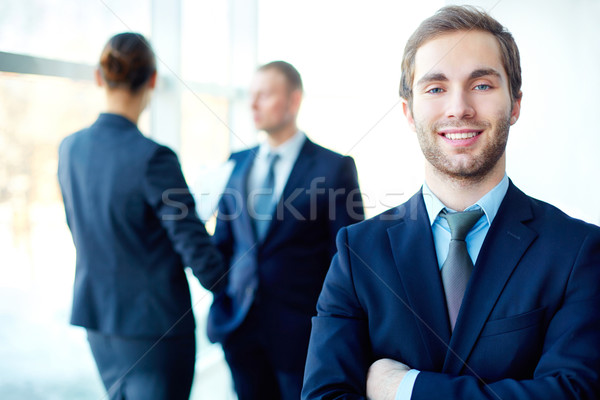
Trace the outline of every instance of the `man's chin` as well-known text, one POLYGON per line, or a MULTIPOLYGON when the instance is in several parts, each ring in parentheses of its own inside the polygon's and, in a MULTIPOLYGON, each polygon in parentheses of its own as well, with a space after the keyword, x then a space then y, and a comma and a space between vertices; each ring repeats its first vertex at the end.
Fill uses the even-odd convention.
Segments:
POLYGON ((433 165, 433 168, 440 174, 451 178, 457 180, 479 180, 486 172, 482 167, 482 166, 471 160, 471 162, 464 162, 452 164, 437 165, 433 165))

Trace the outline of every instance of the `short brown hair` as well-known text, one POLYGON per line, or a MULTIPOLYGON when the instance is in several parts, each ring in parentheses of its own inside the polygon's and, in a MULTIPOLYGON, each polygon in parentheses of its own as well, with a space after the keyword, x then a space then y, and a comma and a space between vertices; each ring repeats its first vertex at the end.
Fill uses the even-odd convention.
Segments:
POLYGON ((303 86, 301 77, 299 73, 295 67, 289 63, 284 61, 273 61, 259 67, 257 71, 264 71, 270 69, 274 69, 281 73, 285 78, 288 84, 290 91, 298 90, 303 91, 303 86))
POLYGON ((411 107, 413 97, 412 86, 414 78, 415 62, 415 57, 418 49, 426 42, 448 32, 478 30, 491 33, 498 41, 501 51, 502 63, 509 80, 509 89, 513 103, 521 97, 521 71, 519 51, 513 37, 509 31, 487 13, 472 6, 446 6, 437 11, 434 15, 423 21, 409 39, 406 45, 402 61, 402 71, 400 87, 400 96, 406 100, 411 107))
POLYGON ((130 32, 124 32, 116 35, 110 38, 103 50, 100 59, 100 69, 103 78, 110 88, 122 87, 127 89, 132 92, 138 91, 150 78, 156 70, 156 62, 154 52, 150 44, 144 36, 138 33, 130 32))

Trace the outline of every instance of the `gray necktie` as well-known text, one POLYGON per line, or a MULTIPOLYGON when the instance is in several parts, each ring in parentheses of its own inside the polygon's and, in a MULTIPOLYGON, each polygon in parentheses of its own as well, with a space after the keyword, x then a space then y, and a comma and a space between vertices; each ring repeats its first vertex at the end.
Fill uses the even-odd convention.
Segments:
POLYGON ((449 317, 452 330, 454 330, 457 318, 466 288, 473 268, 473 264, 467 250, 465 239, 468 233, 483 214, 483 210, 479 210, 451 213, 447 213, 445 209, 440 213, 440 217, 445 218, 448 222, 451 232, 451 238, 448 255, 441 269, 442 282, 443 282, 449 317))
POLYGON ((254 223, 257 239, 261 242, 264 238, 272 218, 273 199, 275 183, 275 175, 274 170, 276 162, 279 160, 280 156, 275 153, 270 153, 266 156, 269 162, 269 166, 266 178, 261 188, 261 194, 256 196, 254 204, 254 210, 255 214, 254 223))

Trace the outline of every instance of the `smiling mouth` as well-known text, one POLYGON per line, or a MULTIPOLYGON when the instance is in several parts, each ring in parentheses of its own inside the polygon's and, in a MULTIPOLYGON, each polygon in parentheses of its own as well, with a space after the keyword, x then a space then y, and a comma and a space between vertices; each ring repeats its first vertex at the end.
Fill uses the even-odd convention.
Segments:
POLYGON ((452 133, 448 132, 441 132, 441 135, 450 140, 461 140, 470 139, 477 136, 483 132, 481 131, 471 131, 469 132, 452 133))

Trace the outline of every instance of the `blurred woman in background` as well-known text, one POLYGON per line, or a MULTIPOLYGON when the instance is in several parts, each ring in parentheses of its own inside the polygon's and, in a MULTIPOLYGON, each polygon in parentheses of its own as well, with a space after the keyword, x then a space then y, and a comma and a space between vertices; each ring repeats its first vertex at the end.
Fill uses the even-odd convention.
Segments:
POLYGON ((140 115, 148 104, 157 79, 155 55, 148 41, 138 33, 122 33, 111 38, 102 52, 96 76, 97 83, 106 90, 107 109, 92 126, 67 137, 60 145, 58 175, 65 206, 67 221, 73 237, 77 255, 71 323, 87 329, 89 343, 102 379, 111 399, 188 399, 194 373, 195 351, 194 320, 184 267, 189 265, 204 287, 217 293, 225 287, 225 268, 220 255, 211 245, 209 235, 195 213, 195 205, 184 178, 176 155, 169 149, 143 136, 137 126, 140 115))

